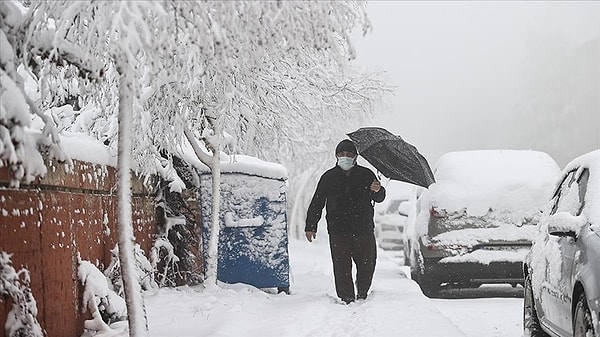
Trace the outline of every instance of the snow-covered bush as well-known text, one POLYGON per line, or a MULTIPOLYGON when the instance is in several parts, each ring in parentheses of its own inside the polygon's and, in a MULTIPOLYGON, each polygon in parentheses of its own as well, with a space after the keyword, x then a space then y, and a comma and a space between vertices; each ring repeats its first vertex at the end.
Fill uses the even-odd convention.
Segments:
POLYGON ((155 269, 156 279, 160 286, 194 285, 203 282, 203 277, 199 257, 200 238, 199 231, 201 225, 198 221, 198 212, 190 202, 196 201, 198 195, 199 177, 194 167, 174 155, 171 160, 173 164, 172 169, 174 173, 170 175, 162 174, 163 178, 157 196, 157 222, 158 230, 157 237, 151 252, 150 261, 155 269), (174 186, 181 186, 181 188, 174 188, 174 186))
POLYGON ((152 249, 150 261, 152 265, 157 271, 157 282, 160 287, 167 286, 176 286, 177 284, 175 278, 180 275, 179 269, 177 263, 179 259, 174 253, 174 248, 173 246, 166 237, 158 237, 156 240, 152 249))
POLYGON ((6 337, 43 337, 45 335, 37 320, 37 305, 30 288, 30 280, 29 271, 25 269, 16 272, 12 265, 11 258, 12 255, 0 250, 0 303, 9 297, 12 301, 12 308, 8 314, 5 329, 6 337))
POLYGON ((127 313, 125 300, 115 293, 112 288, 106 277, 96 266, 89 262, 80 259, 78 267, 78 278, 83 286, 83 290, 82 311, 91 313, 92 319, 83 323, 87 330, 100 331, 110 331, 109 324, 118 321, 122 321, 127 319, 127 313))
MULTIPOLYGON (((158 286, 154 279, 154 269, 151 264, 145 256, 138 243, 134 248, 135 267, 136 267, 137 280, 143 290, 157 289, 158 286)), ((116 244, 114 248, 111 252, 112 257, 111 262, 107 269, 104 271, 104 275, 110 280, 109 286, 119 295, 123 295, 124 292, 119 257, 119 248, 116 244)))

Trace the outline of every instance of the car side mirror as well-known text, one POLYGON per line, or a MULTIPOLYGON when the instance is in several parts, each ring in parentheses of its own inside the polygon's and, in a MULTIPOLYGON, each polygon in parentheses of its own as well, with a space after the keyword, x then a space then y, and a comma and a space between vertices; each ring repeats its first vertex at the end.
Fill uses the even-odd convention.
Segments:
POLYGON ((585 223, 584 217, 580 216, 574 216, 567 212, 560 212, 550 216, 548 220, 548 233, 552 235, 564 237, 571 237, 575 238, 582 228, 585 223))

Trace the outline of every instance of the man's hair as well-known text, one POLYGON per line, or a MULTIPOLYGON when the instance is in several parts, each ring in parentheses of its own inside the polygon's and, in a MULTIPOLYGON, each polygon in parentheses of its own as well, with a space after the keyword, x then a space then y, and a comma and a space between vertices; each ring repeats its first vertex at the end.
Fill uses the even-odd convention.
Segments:
POLYGON ((357 151, 356 147, 352 141, 347 139, 344 139, 337 145, 335 150, 335 154, 346 151, 346 152, 350 152, 356 155, 357 151))

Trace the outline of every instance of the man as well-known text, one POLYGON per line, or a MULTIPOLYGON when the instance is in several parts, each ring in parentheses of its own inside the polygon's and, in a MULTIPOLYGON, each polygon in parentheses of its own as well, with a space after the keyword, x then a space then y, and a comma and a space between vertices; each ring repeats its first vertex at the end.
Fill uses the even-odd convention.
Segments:
POLYGON ((356 281, 357 299, 366 299, 371 285, 376 263, 376 246, 373 217, 374 213, 372 201, 381 202, 385 199, 385 191, 373 172, 367 168, 356 164, 357 150, 353 142, 349 140, 342 140, 337 146, 335 151, 338 164, 324 173, 321 177, 307 212, 305 231, 306 237, 310 243, 316 238, 317 224, 321 217, 324 205, 326 208, 326 217, 336 290, 337 296, 348 305, 355 300, 355 291, 352 273, 352 261, 356 266, 356 281))

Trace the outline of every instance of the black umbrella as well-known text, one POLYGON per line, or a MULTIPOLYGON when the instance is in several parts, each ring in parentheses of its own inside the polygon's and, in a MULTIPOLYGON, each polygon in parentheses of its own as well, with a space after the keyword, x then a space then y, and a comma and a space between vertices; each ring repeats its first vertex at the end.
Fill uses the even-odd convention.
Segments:
POLYGON ((395 135, 382 128, 374 127, 365 127, 348 134, 350 138, 355 144, 360 155, 365 159, 387 178, 413 184, 427 188, 430 185, 435 182, 434 176, 430 167, 427 161, 418 151, 416 147, 403 140, 400 136, 395 135))

